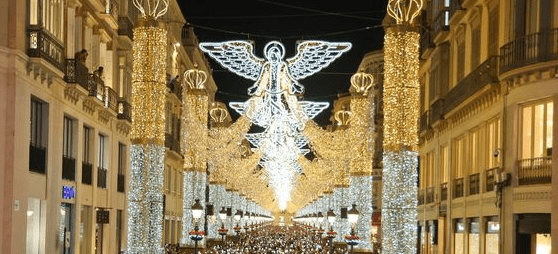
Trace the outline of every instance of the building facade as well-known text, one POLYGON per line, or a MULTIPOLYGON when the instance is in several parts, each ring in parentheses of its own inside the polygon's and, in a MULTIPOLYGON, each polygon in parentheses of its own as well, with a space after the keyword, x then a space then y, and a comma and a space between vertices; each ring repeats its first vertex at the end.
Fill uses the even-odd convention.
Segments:
POLYGON ((421 66, 420 71, 421 93, 419 190, 419 253, 558 253, 557 233, 558 200, 552 194, 558 192, 558 177, 555 171, 557 155, 551 151, 557 140, 553 123, 557 117, 554 107, 558 101, 558 2, 549 0, 516 0, 494 1, 468 0, 434 0, 426 2, 421 17, 421 66))
MULTIPOLYGON (((130 160, 129 150, 130 142, 128 135, 131 128, 130 95, 131 90, 133 30, 138 14, 131 1, 123 0, 100 1, 96 0, 7 0, 0 2, 0 56, 0 134, 1 138, 0 153, 0 196, 2 224, 0 228, 0 253, 119 253, 126 248, 126 199, 130 160)), ((190 27, 182 27, 186 22, 176 1, 170 1, 169 10, 162 21, 169 34, 167 71, 168 76, 165 181, 164 243, 177 243, 180 238, 182 210, 182 157, 180 149, 181 74, 197 65, 199 69, 211 73, 208 63, 197 48, 197 40, 190 27)), ((216 88, 212 78, 208 78, 207 89, 212 99, 216 88)))

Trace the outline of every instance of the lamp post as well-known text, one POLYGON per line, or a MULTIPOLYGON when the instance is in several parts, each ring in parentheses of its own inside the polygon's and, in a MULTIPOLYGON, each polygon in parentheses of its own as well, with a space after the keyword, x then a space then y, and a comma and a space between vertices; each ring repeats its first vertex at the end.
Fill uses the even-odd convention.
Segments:
POLYGON ((249 233, 248 232, 250 228, 251 227, 247 224, 249 224, 252 218, 253 220, 254 216, 251 216, 249 212, 247 210, 244 215, 245 219, 245 226, 244 224, 245 233, 249 233))
POLYGON ((219 230, 218 229, 219 235, 221 235, 223 244, 224 244, 224 238, 228 231, 229 230, 224 227, 224 223, 226 219, 227 215, 227 211, 225 207, 222 207, 222 208, 219 213, 219 217, 222 223, 222 225, 220 229, 219 230))
POLYGON ((330 209, 327 213, 327 218, 330 228, 327 234, 328 240, 329 238, 329 243, 330 253, 333 254, 333 237, 334 239, 337 233, 333 230, 333 223, 334 223, 336 218, 334 217, 336 216, 332 209, 330 209))
POLYGON ((193 234, 190 234, 190 240, 194 240, 195 244, 194 249, 194 253, 197 254, 197 242, 203 239, 203 234, 199 234, 199 226, 198 224, 203 212, 203 208, 199 202, 199 199, 196 199, 194 204, 191 208, 195 226, 194 225, 194 230, 193 234))
POLYGON ((353 247, 358 244, 358 241, 359 237, 355 235, 355 225, 358 220, 359 216, 359 212, 356 208, 356 204, 353 204, 351 209, 348 211, 347 216, 348 214, 348 219, 351 225, 351 235, 347 237, 348 236, 345 237, 347 241, 347 244, 351 246, 351 253, 353 253, 353 247))
POLYGON ((239 227, 239 223, 242 216, 242 211, 238 209, 234 216, 234 218, 236 221, 237 223, 235 228, 234 226, 234 231, 236 232, 238 241, 240 241, 240 237, 239 232, 240 234, 241 227, 239 227))
POLYGON ((323 216, 322 212, 318 212, 317 216, 317 220, 319 225, 319 229, 317 230, 318 240, 320 240, 321 242, 322 236, 325 230, 322 228, 322 224, 324 220, 324 216, 323 216))

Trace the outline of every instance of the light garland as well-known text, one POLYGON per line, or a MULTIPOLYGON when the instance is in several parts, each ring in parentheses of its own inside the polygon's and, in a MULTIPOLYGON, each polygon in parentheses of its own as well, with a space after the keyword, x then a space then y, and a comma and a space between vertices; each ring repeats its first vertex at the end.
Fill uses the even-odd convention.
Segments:
MULTIPOLYGON (((383 253, 389 254, 416 253, 417 225, 417 177, 418 155, 417 149, 418 141, 418 127, 420 86, 418 81, 419 55, 419 40, 420 36, 412 26, 397 26, 386 29, 384 52, 384 112, 384 136, 382 209, 382 245, 383 253)), ((407 5, 400 4, 407 1, 391 1, 388 5, 388 12, 399 24, 410 25, 418 14, 422 5, 422 0, 413 0, 407 5)))
POLYGON ((139 10, 143 17, 147 16, 152 17, 156 19, 164 15, 168 10, 169 5, 169 1, 167 0, 133 0, 132 2, 135 7, 139 10))
POLYGON ((134 53, 131 102, 132 106, 132 121, 130 157, 131 162, 127 212, 127 253, 131 254, 144 253, 165 253, 162 246, 163 216, 163 198, 162 194, 164 161, 165 156, 164 135, 165 116, 164 111, 166 86, 165 82, 167 34, 165 30, 154 26, 155 24, 148 17, 143 19, 139 27, 134 29, 134 42, 133 49, 134 53))

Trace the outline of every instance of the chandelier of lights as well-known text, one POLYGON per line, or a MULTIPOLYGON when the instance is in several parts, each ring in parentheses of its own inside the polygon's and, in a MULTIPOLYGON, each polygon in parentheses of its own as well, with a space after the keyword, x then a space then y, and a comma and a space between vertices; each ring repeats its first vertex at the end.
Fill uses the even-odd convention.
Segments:
POLYGON ((310 150, 303 148, 309 143, 301 132, 304 128, 307 121, 311 119, 328 107, 330 103, 322 102, 299 101, 296 95, 304 92, 304 87, 298 83, 299 79, 305 78, 318 72, 351 48, 351 43, 333 43, 321 41, 303 41, 298 44, 297 53, 294 57, 284 60, 285 48, 280 42, 274 41, 268 43, 264 48, 265 59, 257 57, 253 54, 253 45, 246 41, 229 41, 214 43, 200 43, 201 50, 207 53, 224 67, 238 75, 256 82, 247 90, 251 98, 245 102, 233 102, 228 105, 253 123, 266 129, 261 133, 247 134, 247 138, 253 146, 262 153, 260 164, 265 170, 269 184, 274 190, 280 210, 285 210, 291 196, 296 173, 303 172, 297 158, 305 154, 310 150))

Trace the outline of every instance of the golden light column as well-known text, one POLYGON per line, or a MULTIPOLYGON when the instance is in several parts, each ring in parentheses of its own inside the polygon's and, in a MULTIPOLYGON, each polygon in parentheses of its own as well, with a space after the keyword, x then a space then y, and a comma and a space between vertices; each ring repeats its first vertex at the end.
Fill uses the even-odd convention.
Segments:
POLYGON ((141 14, 137 26, 134 30, 132 87, 131 101, 132 109, 132 122, 130 156, 131 165, 130 173, 127 214, 128 218, 127 227, 127 253, 165 253, 162 246, 163 196, 162 192, 164 160, 165 155, 164 138, 165 117, 164 110, 166 87, 166 76, 167 34, 166 30, 160 27, 157 18, 165 14, 168 7, 168 1, 155 1, 159 3, 156 7, 148 6, 143 6, 144 2, 133 0, 134 5, 139 9, 141 14))
POLYGON ((417 225, 417 210, 418 122, 420 106, 419 102, 420 90, 418 71, 419 65, 419 42, 420 36, 414 22, 422 7, 422 0, 389 0, 387 9, 388 13, 395 21, 395 25, 385 28, 384 54, 385 69, 384 78, 384 117, 383 164, 382 223, 382 245, 383 253, 389 254, 416 253, 417 225))
MULTIPOLYGON (((199 70, 195 64, 193 69, 187 70, 184 74, 183 79, 184 81, 183 86, 181 124, 181 151, 184 157, 183 196, 183 219, 182 237, 180 241, 182 245, 193 244, 189 237, 189 232, 194 229, 195 223, 193 220, 191 208, 197 198, 201 206, 205 208, 205 187, 207 176, 206 172, 208 143, 208 114, 209 100, 205 85, 207 79, 207 75, 204 71, 199 70)), ((202 239, 201 243, 202 247, 205 243, 202 239)))
POLYGON ((347 130, 349 133, 347 141, 350 143, 350 166, 349 189, 350 195, 360 214, 358 221, 355 226, 355 234, 360 237, 360 242, 357 247, 364 250, 371 251, 372 247, 370 240, 370 230, 372 214, 372 170, 373 145, 372 138, 373 132, 371 124, 373 120, 374 104, 369 92, 373 85, 374 79, 372 75, 364 72, 358 72, 351 77, 351 92, 350 109, 352 114, 349 128, 347 130))

